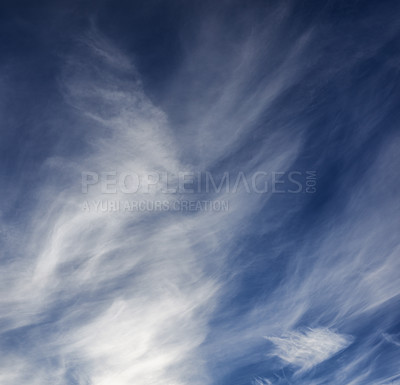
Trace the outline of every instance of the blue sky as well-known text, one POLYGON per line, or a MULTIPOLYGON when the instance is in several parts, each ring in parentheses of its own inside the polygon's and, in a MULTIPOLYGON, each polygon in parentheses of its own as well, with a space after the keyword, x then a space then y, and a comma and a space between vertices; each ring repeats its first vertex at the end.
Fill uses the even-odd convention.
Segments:
POLYGON ((71 1, 1 2, 0 11, 1 208, 0 213, 1 270, 0 291, 0 383, 10 385, 278 385, 377 385, 400 384, 399 130, 400 3, 393 1, 130 1, 71 1))

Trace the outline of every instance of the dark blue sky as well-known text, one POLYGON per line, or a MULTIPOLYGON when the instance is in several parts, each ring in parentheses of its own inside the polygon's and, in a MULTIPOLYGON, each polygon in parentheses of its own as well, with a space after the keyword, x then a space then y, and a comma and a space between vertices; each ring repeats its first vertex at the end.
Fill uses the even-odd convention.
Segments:
POLYGON ((221 385, 329 384, 340 385, 375 385, 400 384, 400 361, 399 150, 400 97, 399 76, 400 3, 393 1, 75 1, 1 2, 0 7, 0 99, 1 103, 0 186, 1 297, 0 302, 0 384, 114 385, 221 385), (179 179, 200 175, 194 192, 165 193, 164 175, 179 179), (204 184, 206 173, 219 183, 228 175, 231 190, 208 191, 204 184), (260 194, 251 182, 260 171, 269 190, 260 194), (211 210, 187 211, 186 204, 209 201, 211 210), (121 183, 137 176, 141 186, 131 193, 121 183), (249 190, 242 184, 233 188, 239 173, 249 181, 249 190), (229 202, 229 209, 223 212, 216 209, 215 202, 229 202), (272 186, 278 173, 284 181, 274 193, 272 186), (289 177, 294 174, 301 191, 291 192, 296 186, 289 177))

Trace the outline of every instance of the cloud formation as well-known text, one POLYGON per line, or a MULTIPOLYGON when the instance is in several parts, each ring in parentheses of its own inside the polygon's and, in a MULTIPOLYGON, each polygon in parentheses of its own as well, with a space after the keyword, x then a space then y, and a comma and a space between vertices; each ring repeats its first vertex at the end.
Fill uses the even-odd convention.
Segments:
POLYGON ((303 331, 289 333, 280 337, 265 337, 270 341, 274 343, 275 347, 275 354, 281 359, 290 364, 299 367, 301 372, 307 371, 316 365, 328 359, 335 354, 349 346, 351 342, 351 337, 338 334, 328 329, 310 329, 303 331))
MULTIPOLYGON (((398 363, 399 242, 398 147, 396 91, 389 80, 398 56, 379 62, 379 54, 399 32, 397 26, 383 27, 379 40, 368 36, 389 14, 385 7, 374 20, 362 13, 356 21, 345 19, 338 29, 329 9, 303 16, 296 4, 254 5, 239 12, 230 1, 218 6, 207 8, 194 24, 183 23, 180 55, 165 91, 154 96, 139 68, 140 54, 130 52, 135 38, 122 34, 117 42, 95 22, 83 33, 75 31, 56 69, 56 98, 45 101, 54 136, 46 136, 41 115, 33 111, 31 140, 42 156, 29 168, 22 159, 15 164, 20 175, 6 180, 15 182, 13 203, 26 194, 33 198, 19 207, 8 202, 0 221, 3 247, 0 287, 1 381, 8 384, 111 385, 305 384, 386 384, 399 382, 398 363), (84 202, 134 199, 155 202, 166 199, 163 181, 149 193, 126 194, 120 189, 107 195, 99 182, 82 192, 82 173, 133 172, 145 178, 152 173, 211 172, 218 180, 225 172, 250 174, 262 170, 271 178, 274 171, 317 170, 317 194, 253 194, 240 187, 236 192, 193 193, 189 200, 229 200, 228 212, 84 211, 84 202), (359 42, 351 27, 368 40, 359 42), (229 19, 220 12, 227 7, 229 19)), ((12 88, 12 76, 1 76, 7 88, 12 88)), ((188 199, 182 192, 175 193, 173 199, 188 199)))

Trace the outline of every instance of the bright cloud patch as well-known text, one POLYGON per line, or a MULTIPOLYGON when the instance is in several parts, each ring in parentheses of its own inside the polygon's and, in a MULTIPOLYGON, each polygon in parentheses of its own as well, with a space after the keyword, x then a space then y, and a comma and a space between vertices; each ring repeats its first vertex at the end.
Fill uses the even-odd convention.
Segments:
POLYGON ((274 354, 283 360, 295 366, 300 367, 300 372, 306 371, 318 364, 326 360, 338 352, 344 349, 350 345, 352 341, 351 337, 339 334, 324 328, 310 329, 303 332, 291 332, 286 334, 281 337, 265 337, 275 344, 276 348, 274 354))

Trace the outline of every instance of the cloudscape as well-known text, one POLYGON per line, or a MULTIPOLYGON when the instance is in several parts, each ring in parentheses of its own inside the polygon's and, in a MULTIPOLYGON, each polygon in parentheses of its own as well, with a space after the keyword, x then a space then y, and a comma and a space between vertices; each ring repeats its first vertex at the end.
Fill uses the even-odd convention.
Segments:
POLYGON ((329 0, 325 1, 225 0, 151 0, 0 2, 1 53, 0 72, 1 128, 0 295, 0 384, 9 385, 377 385, 400 384, 400 159, 400 98, 399 75, 400 3, 395 1, 329 0))

